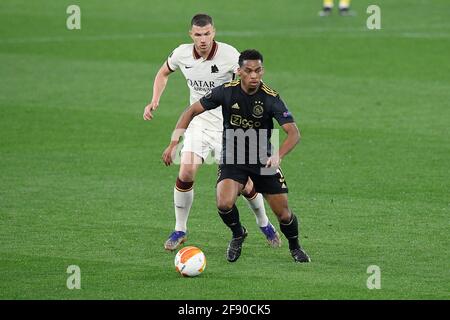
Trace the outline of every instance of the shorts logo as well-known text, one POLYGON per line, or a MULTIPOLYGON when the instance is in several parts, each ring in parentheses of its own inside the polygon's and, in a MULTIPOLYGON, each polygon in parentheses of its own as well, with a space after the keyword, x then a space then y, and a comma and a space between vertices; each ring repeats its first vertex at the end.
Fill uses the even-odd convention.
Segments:
POLYGON ((279 181, 281 185, 281 188, 286 189, 287 189, 287 187, 286 183, 285 178, 280 168, 279 169, 278 167, 277 172, 279 176, 279 181))
POLYGON ((262 118, 264 110, 263 105, 264 104, 260 101, 255 101, 255 105, 253 109, 253 116, 256 118, 262 118))

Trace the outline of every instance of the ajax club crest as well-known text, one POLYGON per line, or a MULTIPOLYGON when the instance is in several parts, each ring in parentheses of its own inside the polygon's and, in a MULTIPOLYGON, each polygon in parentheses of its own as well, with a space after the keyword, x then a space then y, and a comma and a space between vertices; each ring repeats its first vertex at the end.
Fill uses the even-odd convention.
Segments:
POLYGON ((253 116, 256 118, 261 118, 263 115, 264 110, 263 105, 264 104, 260 101, 255 101, 255 105, 253 109, 253 116))

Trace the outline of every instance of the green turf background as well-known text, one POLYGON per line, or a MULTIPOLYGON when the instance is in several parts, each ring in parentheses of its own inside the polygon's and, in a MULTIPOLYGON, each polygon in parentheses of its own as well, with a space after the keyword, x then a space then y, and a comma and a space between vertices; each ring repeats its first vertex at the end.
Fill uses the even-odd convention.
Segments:
POLYGON ((36 1, 2 0, 0 8, 0 299, 449 299, 450 126, 450 3, 446 0, 353 1, 356 18, 318 17, 321 1, 139 1, 36 1), (282 163, 290 190, 290 204, 301 220, 301 241, 314 261, 306 266, 293 264, 285 243, 278 251, 268 247, 243 199, 238 200, 242 220, 250 232, 240 259, 235 265, 225 262, 225 250, 230 234, 215 212, 215 166, 205 166, 199 171, 189 225, 189 244, 203 248, 209 264, 202 276, 187 280, 174 273, 173 254, 163 251, 163 244, 174 225, 172 191, 178 167, 165 168, 159 160, 178 116, 188 103, 188 91, 181 73, 172 75, 153 122, 142 121, 143 108, 150 99, 154 74, 174 47, 188 41, 189 19, 197 12, 208 12, 215 18, 218 40, 232 44, 239 49, 258 48, 265 56, 266 82, 280 93, 299 123, 303 138, 301 144, 282 163), (383 30, 371 31, 366 28, 367 6, 374 3, 381 7, 383 30), (66 30, 66 7, 73 3, 81 6, 81 30, 66 30), (66 289, 67 267, 73 264, 81 267, 81 290, 66 289), (381 290, 367 290, 367 266, 378 265, 381 269, 381 290))

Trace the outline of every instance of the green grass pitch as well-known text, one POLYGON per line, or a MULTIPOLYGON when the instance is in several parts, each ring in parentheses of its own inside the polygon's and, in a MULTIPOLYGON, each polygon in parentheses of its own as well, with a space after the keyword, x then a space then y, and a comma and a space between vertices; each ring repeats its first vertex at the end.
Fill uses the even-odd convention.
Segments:
POLYGON ((42 1, 3 0, 0 4, 0 299, 450 299, 449 247, 450 185, 450 39, 449 4, 447 0, 418 1, 376 0, 381 9, 381 30, 366 29, 367 8, 371 1, 353 1, 356 17, 317 17, 322 1, 228 1, 224 2, 206 1, 42 1), (242 220, 250 232, 239 261, 232 265, 225 260, 225 250, 230 234, 216 213, 215 204, 216 166, 202 166, 195 184, 195 198, 189 221, 189 244, 202 247, 208 260, 205 272, 197 278, 185 279, 174 272, 174 254, 163 251, 163 244, 174 225, 173 187, 179 166, 164 167, 160 159, 177 118, 188 103, 188 91, 181 73, 172 74, 153 122, 143 122, 142 112, 151 95, 154 74, 173 48, 188 41, 189 18, 200 11, 214 16, 218 40, 229 43, 240 49, 257 48, 265 55, 266 82, 280 93, 294 115, 302 132, 302 141, 282 164, 290 190, 290 204, 301 220, 301 240, 314 262, 296 266, 289 255, 286 239, 278 251, 268 247, 243 199, 237 200, 242 220), (81 30, 66 30, 67 6, 75 3, 81 7, 81 30), (69 290, 66 285, 68 265, 78 265, 81 270, 81 290, 69 290), (368 265, 378 265, 381 270, 381 290, 367 289, 368 265))

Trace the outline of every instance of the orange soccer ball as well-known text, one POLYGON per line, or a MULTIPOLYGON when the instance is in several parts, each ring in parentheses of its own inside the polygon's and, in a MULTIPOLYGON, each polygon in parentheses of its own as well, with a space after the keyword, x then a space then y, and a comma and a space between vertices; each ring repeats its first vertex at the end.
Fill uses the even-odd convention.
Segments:
POLYGON ((188 277, 194 277, 200 274, 205 270, 206 264, 206 259, 204 253, 199 248, 192 246, 187 246, 178 251, 175 257, 175 262, 174 260, 176 271, 182 275, 188 277))

